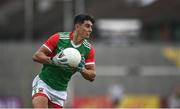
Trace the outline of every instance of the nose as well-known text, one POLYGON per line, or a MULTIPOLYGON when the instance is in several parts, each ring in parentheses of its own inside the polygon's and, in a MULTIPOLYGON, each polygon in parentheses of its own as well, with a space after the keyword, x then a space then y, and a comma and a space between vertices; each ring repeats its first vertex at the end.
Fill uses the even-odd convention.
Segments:
POLYGON ((89 31, 90 32, 92 32, 92 28, 90 26, 89 31))

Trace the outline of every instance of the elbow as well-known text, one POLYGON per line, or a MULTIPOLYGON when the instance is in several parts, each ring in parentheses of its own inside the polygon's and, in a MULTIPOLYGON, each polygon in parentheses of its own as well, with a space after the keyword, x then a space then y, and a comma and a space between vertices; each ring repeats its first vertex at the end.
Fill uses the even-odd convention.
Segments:
POLYGON ((93 73, 91 76, 91 78, 95 78, 96 77, 96 73, 93 73))
POLYGON ((35 54, 32 56, 32 60, 35 62, 37 62, 38 58, 37 59, 37 54, 35 54))
POLYGON ((81 74, 85 79, 91 81, 89 82, 93 82, 95 80, 96 74, 95 70, 90 70, 89 72, 86 68, 85 70, 81 72, 81 74))
POLYGON ((96 74, 97 73, 93 73, 91 76, 91 79, 88 81, 93 82, 95 80, 96 74))

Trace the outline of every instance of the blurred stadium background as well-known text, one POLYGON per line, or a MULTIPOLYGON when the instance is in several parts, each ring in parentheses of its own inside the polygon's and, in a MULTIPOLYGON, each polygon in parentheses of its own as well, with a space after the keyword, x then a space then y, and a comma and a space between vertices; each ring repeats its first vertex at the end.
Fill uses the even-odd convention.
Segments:
POLYGON ((48 37, 58 31, 71 31, 72 27, 72 20, 74 15, 85 12, 92 14, 96 19, 96 24, 92 34, 91 41, 95 47, 96 51, 97 79, 92 83, 90 83, 85 80, 78 74, 74 75, 69 85, 68 89, 69 95, 66 103, 66 107, 86 107, 103 108, 107 107, 111 108, 118 107, 144 108, 146 107, 150 108, 177 107, 180 94, 180 16, 179 12, 180 8, 180 0, 93 0, 0 0, 0 74, 0 108, 27 107, 32 107, 31 102, 31 84, 33 79, 39 72, 41 65, 32 61, 31 57, 35 51, 39 48, 48 37))

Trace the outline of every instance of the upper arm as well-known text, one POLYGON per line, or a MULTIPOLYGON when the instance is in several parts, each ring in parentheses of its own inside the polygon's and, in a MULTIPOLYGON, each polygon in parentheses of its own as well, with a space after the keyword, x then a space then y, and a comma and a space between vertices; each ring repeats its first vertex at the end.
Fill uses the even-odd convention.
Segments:
POLYGON ((56 47, 56 45, 59 39, 59 35, 57 34, 55 34, 51 36, 41 47, 37 50, 33 56, 33 60, 36 61, 43 63, 45 62, 46 64, 49 57, 53 57, 55 55, 54 52, 54 51, 56 47))
POLYGON ((88 64, 92 65, 90 64, 95 64, 95 51, 93 47, 91 45, 91 48, 86 59, 85 60, 86 65, 90 65, 88 64))
POLYGON ((58 33, 57 33, 49 37, 49 39, 42 45, 45 47, 51 52, 53 52, 55 49, 59 39, 60 39, 60 37, 58 33))
POLYGON ((93 47, 91 45, 91 48, 87 57, 85 60, 85 65, 86 69, 90 70, 94 70, 95 72, 95 51, 93 47))
POLYGON ((59 34, 57 33, 53 35, 48 38, 42 46, 38 49, 36 53, 43 53, 47 55, 51 54, 55 49, 59 38, 59 34))

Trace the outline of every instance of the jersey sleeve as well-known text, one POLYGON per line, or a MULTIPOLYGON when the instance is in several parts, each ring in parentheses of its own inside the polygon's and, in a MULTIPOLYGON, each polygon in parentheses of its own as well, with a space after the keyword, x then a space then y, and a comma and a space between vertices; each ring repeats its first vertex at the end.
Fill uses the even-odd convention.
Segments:
POLYGON ((86 63, 86 65, 91 64, 95 64, 95 51, 93 47, 91 47, 90 51, 85 61, 86 63))
POLYGON ((42 45, 45 46, 48 50, 49 48, 49 51, 53 52, 56 46, 58 41, 60 38, 59 34, 57 33, 53 35, 48 38, 48 40, 42 45))

